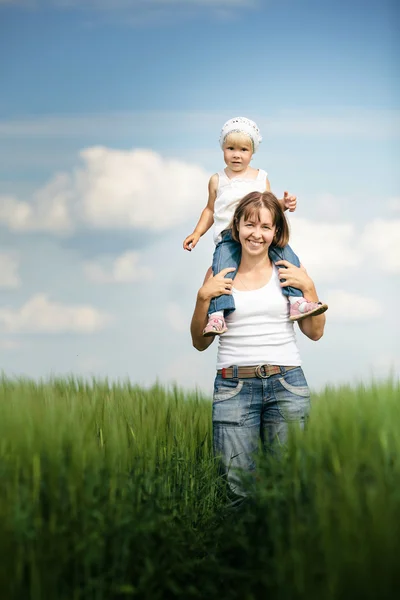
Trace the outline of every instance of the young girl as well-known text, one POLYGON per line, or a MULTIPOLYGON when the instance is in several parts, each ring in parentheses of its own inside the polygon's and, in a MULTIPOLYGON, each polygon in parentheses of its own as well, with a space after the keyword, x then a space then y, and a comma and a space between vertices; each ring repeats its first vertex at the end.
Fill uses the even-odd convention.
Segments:
MULTIPOLYGON (((271 189, 265 170, 251 168, 250 162, 262 139, 260 132, 255 122, 245 117, 237 117, 229 120, 223 126, 220 137, 220 142, 226 166, 224 170, 212 175, 209 182, 209 195, 207 205, 203 211, 193 233, 184 239, 183 248, 190 251, 194 249, 201 236, 214 224, 214 239, 216 246, 213 258, 212 269, 214 276, 225 268, 231 267, 232 273, 227 273, 226 277, 235 278, 241 255, 241 247, 232 237, 230 228, 233 215, 241 198, 253 191, 263 192, 271 189)), ((224 317, 236 309, 232 295, 224 294, 210 301, 208 322, 203 332, 204 336, 222 335, 227 329, 224 317)), ((317 315, 326 311, 328 306, 319 302, 310 301, 303 297, 303 292, 296 288, 288 286, 282 289, 283 294, 287 296, 290 304, 290 321, 298 321, 312 315, 317 315)), ((283 248, 271 245, 269 249, 269 257, 275 263, 281 260, 286 260, 299 267, 301 262, 288 245, 283 248)), ((296 198, 285 192, 283 199, 279 201, 284 210, 294 211, 296 206, 296 198)), ((262 241, 253 241, 252 244, 262 244, 262 241)))

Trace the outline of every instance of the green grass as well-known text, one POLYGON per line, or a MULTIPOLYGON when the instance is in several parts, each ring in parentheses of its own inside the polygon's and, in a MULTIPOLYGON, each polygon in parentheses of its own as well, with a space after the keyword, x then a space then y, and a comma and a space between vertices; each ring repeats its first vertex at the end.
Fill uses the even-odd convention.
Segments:
POLYGON ((227 498, 212 453, 210 400, 197 394, 157 386, 147 390, 131 385, 73 379, 55 379, 41 383, 0 378, 0 587, 3 600, 77 600, 135 598, 225 598, 255 600, 267 596, 278 599, 395 598, 400 578, 400 388, 395 380, 363 387, 329 389, 314 397, 311 418, 305 435, 293 430, 287 454, 281 461, 260 460, 256 496, 239 511, 226 510, 227 498))

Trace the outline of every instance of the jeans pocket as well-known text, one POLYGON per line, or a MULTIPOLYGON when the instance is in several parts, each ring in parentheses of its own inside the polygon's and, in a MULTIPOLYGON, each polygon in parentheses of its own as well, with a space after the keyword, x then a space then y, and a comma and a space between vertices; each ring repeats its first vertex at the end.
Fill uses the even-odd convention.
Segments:
POLYGON ((285 373, 284 377, 278 377, 274 386, 275 395, 279 412, 286 421, 295 421, 304 422, 308 416, 310 409, 310 391, 301 368, 291 370, 285 373))
POLYGON ((252 399, 252 387, 250 382, 231 380, 222 381, 216 382, 214 391, 213 402, 213 424, 215 428, 230 426, 240 426, 244 424, 249 415, 252 399))
POLYGON ((293 385, 289 383, 282 377, 278 379, 279 383, 288 391, 295 395, 296 395, 303 397, 309 397, 310 393, 308 386, 301 386, 293 385))
POLYGON ((216 384, 213 399, 214 403, 224 401, 234 397, 235 396, 240 393, 243 387, 243 381, 241 380, 237 381, 233 380, 229 380, 229 384, 224 382, 225 383, 220 383, 216 384))

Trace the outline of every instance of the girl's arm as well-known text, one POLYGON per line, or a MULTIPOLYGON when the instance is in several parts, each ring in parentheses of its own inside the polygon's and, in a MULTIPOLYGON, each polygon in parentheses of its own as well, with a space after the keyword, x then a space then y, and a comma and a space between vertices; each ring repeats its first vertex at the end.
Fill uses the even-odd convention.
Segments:
POLYGON ((207 324, 208 318, 208 311, 211 299, 223 294, 231 294, 232 290, 233 280, 229 278, 223 278, 227 273, 235 270, 235 268, 225 268, 213 277, 212 272, 210 267, 206 275, 203 285, 198 292, 194 311, 190 327, 193 345, 197 350, 202 351, 208 348, 213 341, 215 337, 203 337, 203 331, 207 324))
POLYGON ((214 174, 209 180, 208 191, 208 201, 206 206, 202 212, 199 220, 192 234, 186 237, 183 243, 183 248, 190 251, 196 246, 201 236, 207 232, 214 223, 214 207, 218 185, 218 174, 214 174))
MULTIPOLYGON (((313 282, 302 265, 299 268, 284 260, 275 262, 276 265, 281 265, 287 268, 282 268, 278 269, 279 276, 287 281, 281 283, 281 287, 291 286, 300 289, 307 300, 315 302, 319 301, 317 293, 313 282)), ((315 316, 311 316, 303 319, 298 322, 301 332, 315 342, 320 339, 324 333, 325 321, 325 314, 315 316)))
MULTIPOLYGON (((284 197, 282 199, 278 199, 283 211, 289 210, 289 212, 293 212, 296 210, 297 202, 297 197, 289 194, 286 190, 284 193, 284 197)), ((266 191, 271 191, 270 183, 267 177, 266 182, 266 191)))

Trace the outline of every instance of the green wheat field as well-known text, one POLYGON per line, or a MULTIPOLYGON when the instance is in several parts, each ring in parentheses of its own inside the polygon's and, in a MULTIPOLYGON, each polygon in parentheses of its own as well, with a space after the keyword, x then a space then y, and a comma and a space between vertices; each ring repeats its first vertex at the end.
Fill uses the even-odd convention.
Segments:
POLYGON ((398 597, 400 586, 400 387, 394 376, 384 383, 326 389, 312 398, 312 414, 305 434, 293 429, 287 454, 279 461, 265 457, 258 466, 255 496, 237 510, 232 508, 211 450, 211 400, 196 393, 157 385, 146 390, 129 383, 57 379, 40 382, 0 377, 0 596, 2 600, 111 600, 135 598, 157 600, 172 598, 254 600, 265 599, 381 599, 398 597))

